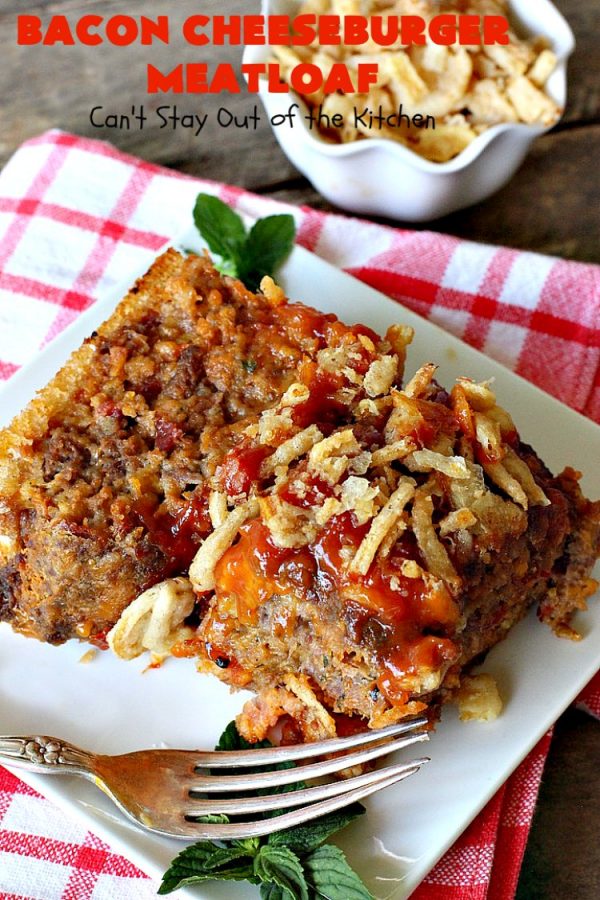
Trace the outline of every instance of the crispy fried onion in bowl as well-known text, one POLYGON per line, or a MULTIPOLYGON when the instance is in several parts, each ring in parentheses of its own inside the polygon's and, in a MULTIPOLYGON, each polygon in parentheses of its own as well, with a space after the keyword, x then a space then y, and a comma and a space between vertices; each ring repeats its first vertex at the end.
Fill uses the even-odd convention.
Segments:
MULTIPOLYGON (((317 64, 326 78, 334 64, 343 62, 352 74, 362 62, 377 62, 379 79, 368 94, 319 92, 303 96, 310 108, 323 114, 318 120, 322 136, 337 142, 347 143, 368 138, 387 138, 403 145, 429 161, 444 163, 461 153, 477 136, 493 126, 505 123, 522 123, 547 127, 557 123, 562 111, 546 90, 547 82, 557 66, 557 58, 548 39, 542 36, 519 37, 516 27, 511 27, 509 45, 439 45, 428 40, 424 45, 403 46, 399 39, 385 48, 371 40, 363 44, 328 46, 272 46, 272 52, 281 69, 283 78, 289 83, 291 72, 301 63, 317 64), (426 117, 433 118, 435 127, 424 127, 426 117), (408 123, 415 116, 420 117, 417 127, 408 123), (331 126, 334 115, 342 125, 331 126)), ((385 18, 390 16, 417 15, 427 22, 440 13, 511 16, 508 0, 449 0, 441 3, 434 0, 305 0, 299 4, 298 14, 375 16, 385 18)))

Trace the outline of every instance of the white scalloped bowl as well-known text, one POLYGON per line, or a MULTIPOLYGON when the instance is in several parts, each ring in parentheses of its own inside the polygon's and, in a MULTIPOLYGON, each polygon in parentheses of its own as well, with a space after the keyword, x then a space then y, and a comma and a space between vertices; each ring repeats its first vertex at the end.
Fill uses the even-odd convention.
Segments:
MULTIPOLYGON (((505 185, 521 165, 535 139, 551 129, 541 126, 508 123, 491 127, 479 136, 458 156, 446 163, 434 163, 419 156, 401 144, 386 138, 373 138, 346 144, 334 144, 309 131, 300 114, 295 118, 293 127, 288 123, 272 128, 284 153, 323 196, 333 204, 349 211, 410 221, 428 221, 482 201, 505 185)), ((551 41, 558 63, 547 84, 547 92, 563 110, 567 94, 567 61, 575 47, 575 39, 569 25, 550 0, 511 0, 511 14, 526 33, 544 35, 551 41)), ((299 102, 302 114, 308 111, 302 99, 295 94, 269 93, 265 81, 261 80, 260 96, 269 118, 287 112, 292 102, 299 102)), ((293 15, 298 0, 263 0, 262 14, 293 15)), ((244 63, 263 63, 270 58, 269 46, 246 47, 244 63)))

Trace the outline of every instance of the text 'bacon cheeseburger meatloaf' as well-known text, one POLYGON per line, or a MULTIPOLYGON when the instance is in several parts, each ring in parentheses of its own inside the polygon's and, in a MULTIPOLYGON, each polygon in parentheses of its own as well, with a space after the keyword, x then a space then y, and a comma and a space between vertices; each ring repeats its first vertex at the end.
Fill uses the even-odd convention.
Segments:
POLYGON ((554 478, 532 450, 522 443, 510 416, 498 405, 489 385, 460 379, 449 394, 435 382, 435 366, 427 365, 401 388, 408 328, 391 328, 383 341, 365 326, 346 327, 335 318, 287 301, 269 278, 257 296, 232 279, 220 277, 206 258, 184 258, 169 250, 35 401, 0 435, 1 615, 22 632, 54 642, 77 636, 108 643, 123 658, 145 651, 199 658, 199 666, 233 685, 258 692, 238 720, 248 739, 259 739, 283 714, 294 718, 307 739, 333 734, 347 715, 376 728, 436 704, 458 688, 462 667, 498 641, 532 604, 559 634, 570 634, 569 617, 595 589, 589 574, 598 553, 600 506, 583 499, 572 469, 554 478))

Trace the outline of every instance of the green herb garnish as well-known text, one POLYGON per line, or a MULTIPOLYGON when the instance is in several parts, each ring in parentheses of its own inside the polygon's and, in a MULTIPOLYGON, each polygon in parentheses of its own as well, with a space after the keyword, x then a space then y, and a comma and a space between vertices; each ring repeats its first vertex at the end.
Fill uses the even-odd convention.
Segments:
MULTIPOLYGON (((272 834, 267 837, 218 842, 214 841, 201 841, 186 848, 174 859, 164 876, 158 894, 166 894, 184 886, 212 880, 230 880, 247 881, 260 886, 260 900, 373 900, 372 896, 355 872, 350 867, 342 851, 334 845, 324 844, 329 838, 366 811, 361 804, 355 803, 345 809, 333 812, 314 821, 272 834)), ((233 750, 269 746, 269 742, 264 741, 253 745, 240 736, 233 721, 226 728, 216 746, 216 750, 233 750)), ((280 790, 296 790, 305 786, 301 781, 280 790)), ((222 815, 210 817, 210 821, 229 822, 228 817, 222 815)), ((286 763, 281 766, 265 767, 264 770, 293 767, 295 763, 286 763)), ((282 813, 261 813, 260 818, 282 813)))
POLYGON ((211 251, 219 256, 218 268, 222 273, 239 278, 251 291, 256 291, 265 275, 272 276, 291 251, 295 236, 295 224, 293 216, 286 214, 269 216, 257 221, 248 232, 241 217, 217 197, 206 194, 199 194, 196 200, 193 216, 196 227, 211 251))

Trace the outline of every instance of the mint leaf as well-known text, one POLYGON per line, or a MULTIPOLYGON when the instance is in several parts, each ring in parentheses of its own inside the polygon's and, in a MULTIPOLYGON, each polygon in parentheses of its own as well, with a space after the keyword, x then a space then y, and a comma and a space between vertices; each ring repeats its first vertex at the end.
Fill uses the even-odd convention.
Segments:
POLYGON ((295 220, 290 214, 271 216, 258 220, 251 229, 243 249, 242 260, 239 276, 251 290, 257 290, 263 277, 267 275, 272 275, 289 254, 293 246, 295 234, 295 220))
POLYGON ((209 814, 193 819, 196 821, 207 824, 229 824, 230 820, 228 816, 224 814, 209 814))
POLYGON ((215 879, 226 880, 249 880, 256 883, 252 858, 246 848, 233 845, 222 847, 211 841, 201 841, 186 848, 174 859, 163 877, 158 893, 167 894, 183 886, 215 879))
POLYGON ((271 846, 284 846, 290 848, 299 855, 310 853, 326 841, 334 834, 345 827, 351 822, 365 813, 365 808, 359 803, 354 803, 344 809, 330 813, 312 822, 300 825, 269 835, 267 843, 271 846))
POLYGON ((249 742, 239 734, 235 721, 231 721, 227 726, 221 735, 215 747, 216 751, 235 751, 262 748, 271 746, 270 741, 262 741, 253 744, 249 742))
POLYGON ((213 842, 209 842, 212 846, 210 850, 210 855, 207 854, 203 861, 203 865, 208 875, 209 874, 219 869, 219 877, 222 877, 221 873, 223 869, 228 868, 231 862, 236 861, 249 859, 253 858, 249 855, 247 848, 242 846, 238 846, 236 842, 232 842, 231 845, 220 847, 213 842))
POLYGON ((217 254, 221 257, 228 274, 239 274, 240 265, 243 259, 246 242, 246 229, 241 217, 226 204, 218 198, 207 194, 199 194, 194 207, 193 216, 196 227, 212 252, 217 254))
POLYGON ((308 889, 303 871, 302 864, 296 855, 288 848, 263 845, 254 860, 254 871, 256 876, 261 882, 273 883, 279 887, 289 896, 289 900, 309 900, 308 889))
POLYGON ((249 856, 254 858, 258 852, 261 845, 261 837, 249 837, 251 838, 238 839, 233 841, 233 842, 237 848, 245 849, 249 856))
POLYGON ((316 898, 326 898, 326 900, 374 900, 373 896, 368 890, 359 877, 350 867, 342 851, 334 845, 324 845, 303 858, 303 862, 305 877, 316 898))
POLYGON ((268 883, 261 883, 260 888, 260 894, 261 900, 294 900, 294 896, 286 889, 272 882, 268 883))
POLYGON ((270 216, 257 220, 251 229, 247 238, 245 249, 256 269, 263 269, 265 274, 272 273, 285 259, 291 250, 293 245, 295 234, 295 222, 293 216, 288 214, 270 216))

